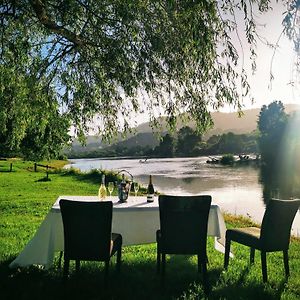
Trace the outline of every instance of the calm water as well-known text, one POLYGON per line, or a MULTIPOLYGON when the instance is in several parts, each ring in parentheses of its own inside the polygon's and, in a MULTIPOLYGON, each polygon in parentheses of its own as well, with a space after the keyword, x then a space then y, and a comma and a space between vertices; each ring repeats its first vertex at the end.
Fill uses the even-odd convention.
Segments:
MULTIPOLYGON (((210 194, 213 198, 213 202, 219 205, 223 211, 248 216, 260 223, 264 214, 265 206, 263 199, 263 187, 260 181, 260 172, 258 167, 251 166, 230 167, 226 166, 206 164, 207 157, 198 157, 196 158, 180 158, 148 159, 145 163, 137 159, 77 159, 71 160, 72 166, 83 171, 88 171, 92 169, 104 169, 117 171, 124 169, 131 173, 135 180, 147 187, 150 173, 153 177, 153 182, 155 189, 162 193, 169 194, 210 194)), ((293 225, 293 234, 300 236, 300 214, 298 212, 293 225)))

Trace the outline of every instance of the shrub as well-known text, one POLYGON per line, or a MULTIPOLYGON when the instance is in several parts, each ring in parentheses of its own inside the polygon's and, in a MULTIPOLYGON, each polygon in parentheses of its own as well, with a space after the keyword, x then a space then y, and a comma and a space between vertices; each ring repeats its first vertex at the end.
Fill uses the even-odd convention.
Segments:
POLYGON ((231 165, 233 164, 235 160, 233 155, 231 154, 227 154, 223 155, 220 161, 221 164, 226 165, 231 165))

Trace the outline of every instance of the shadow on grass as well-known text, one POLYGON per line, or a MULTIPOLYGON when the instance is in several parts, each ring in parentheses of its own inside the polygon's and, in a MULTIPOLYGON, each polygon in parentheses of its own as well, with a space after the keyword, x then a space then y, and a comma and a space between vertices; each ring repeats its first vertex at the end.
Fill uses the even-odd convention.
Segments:
POLYGON ((17 269, 9 269, 9 264, 14 257, 0 263, 0 283, 1 299, 26 299, 30 300, 39 299, 45 300, 50 299, 66 300, 89 299, 197 299, 280 299, 286 285, 286 280, 271 284, 264 284, 261 278, 249 278, 249 266, 240 269, 234 268, 225 272, 221 266, 214 267, 208 263, 208 275, 210 287, 210 294, 205 298, 202 283, 202 274, 197 272, 196 257, 179 255, 167 256, 165 280, 164 288, 162 288, 160 275, 156 273, 156 259, 154 246, 148 251, 143 251, 137 246, 124 248, 122 263, 120 274, 115 271, 115 257, 113 257, 109 270, 109 279, 106 285, 104 281, 104 263, 92 262, 82 262, 80 271, 76 274, 74 262, 70 267, 70 276, 65 284, 62 279, 62 269, 58 269, 58 255, 52 269, 46 270, 36 267, 17 269))
POLYGON ((202 277, 198 275, 196 266, 186 258, 177 258, 177 257, 168 262, 166 273, 165 287, 162 289, 160 277, 156 272, 156 262, 152 259, 143 259, 123 261, 120 274, 115 271, 115 262, 113 261, 110 266, 109 281, 106 285, 104 282, 104 270, 103 263, 83 262, 80 270, 77 274, 74 269, 74 265, 71 265, 70 273, 70 277, 64 285, 62 278, 62 271, 55 267, 49 270, 44 270, 37 267, 33 267, 11 270, 8 266, 11 260, 3 262, 0 266, 0 274, 1 280, 0 285, 1 295, 1 299, 73 299, 174 299, 183 297, 193 286, 197 286, 197 293, 201 300, 204 296, 202 285, 202 277))
POLYGON ((266 285, 262 283, 260 285, 256 282, 251 282, 246 285, 240 283, 234 282, 236 283, 229 284, 225 287, 215 289, 213 292, 213 297, 208 299, 250 299, 248 300, 255 299, 261 299, 265 300, 270 299, 274 300, 275 299, 281 299, 281 295, 283 292, 285 287, 286 281, 284 280, 279 283, 280 287, 277 286, 276 289, 266 289, 266 285))
POLYGON ((273 287, 268 283, 263 283, 262 277, 254 281, 246 278, 250 270, 251 266, 249 265, 240 271, 239 277, 234 281, 221 284, 214 289, 213 293, 213 297, 210 297, 210 299, 262 299, 280 299, 283 292, 287 283, 286 277, 273 287))
POLYGON ((47 182, 52 180, 48 177, 46 176, 40 179, 36 180, 36 182, 47 182))
MULTIPOLYGON (((33 267, 11 270, 8 266, 11 260, 4 261, 0 266, 0 283, 1 299, 32 299, 56 299, 71 300, 82 299, 205 299, 202 284, 202 275, 198 274, 196 264, 187 257, 173 256, 167 262, 164 288, 162 288, 160 275, 156 273, 156 263, 154 258, 148 259, 142 257, 137 260, 130 258, 123 261, 120 274, 115 271, 115 260, 111 263, 108 283, 104 284, 104 268, 102 263, 83 262, 80 270, 77 274, 72 263, 70 270, 70 276, 65 284, 62 279, 62 270, 57 268, 57 261, 54 268, 49 270, 33 267)), ((211 269, 208 265, 208 273, 211 291, 207 299, 279 299, 284 289, 286 281, 282 281, 275 289, 267 289, 266 284, 248 281, 244 282, 249 268, 242 270, 240 276, 235 280, 228 280, 227 284, 222 283, 223 268, 211 269)))

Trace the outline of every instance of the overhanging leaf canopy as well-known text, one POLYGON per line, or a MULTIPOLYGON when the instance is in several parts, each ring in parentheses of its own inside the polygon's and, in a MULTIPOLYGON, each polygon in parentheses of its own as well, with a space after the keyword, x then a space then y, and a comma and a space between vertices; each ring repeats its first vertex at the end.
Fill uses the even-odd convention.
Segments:
MULTIPOLYGON (((176 0, 163 1, 137 0, 104 0, 100 1, 80 0, 36 0, 10 1, 4 0, 0 6, 1 24, 1 40, 0 69, 5 70, 13 68, 16 78, 26 78, 26 86, 40 86, 39 91, 32 99, 39 98, 46 105, 47 101, 54 101, 62 112, 70 119, 80 136, 87 132, 89 123, 97 114, 101 120, 99 127, 100 133, 109 139, 119 131, 129 130, 132 113, 147 111, 154 125, 158 108, 163 107, 162 113, 167 115, 170 127, 175 126, 177 116, 183 112, 195 120, 199 131, 204 130, 211 125, 210 108, 218 109, 225 104, 230 104, 240 109, 242 104, 240 95, 248 93, 249 88, 245 72, 238 65, 239 55, 231 40, 231 34, 237 27, 234 16, 237 11, 243 13, 246 36, 253 53, 255 53, 256 24, 253 15, 253 10, 264 12, 269 9, 269 1, 265 0, 238 1, 232 0, 204 0, 200 1, 176 0), (46 93, 52 97, 36 97, 46 93)), ((1 105, 7 100, 7 89, 16 83, 12 80, 1 83, 1 105)), ((23 89, 18 89, 14 97, 21 98, 25 106, 30 104, 29 94, 23 95, 23 89)))

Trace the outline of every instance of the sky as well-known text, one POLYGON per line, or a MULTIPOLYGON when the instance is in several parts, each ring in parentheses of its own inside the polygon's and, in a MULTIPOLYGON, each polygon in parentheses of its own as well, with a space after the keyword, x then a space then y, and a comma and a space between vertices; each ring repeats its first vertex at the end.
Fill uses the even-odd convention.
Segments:
MULTIPOLYGON (((251 87, 249 95, 243 99, 243 109, 261 108, 263 105, 267 105, 276 100, 279 100, 285 104, 300 104, 300 86, 290 84, 296 79, 295 66, 296 55, 293 49, 293 44, 286 36, 282 35, 279 41, 278 40, 283 29, 282 22, 286 8, 281 3, 277 3, 275 0, 271 0, 271 5, 273 9, 267 13, 261 14, 255 13, 256 19, 259 25, 257 28, 259 34, 271 44, 278 44, 277 50, 275 51, 262 42, 258 40, 256 49, 257 57, 256 61, 257 67, 255 74, 252 74, 249 47, 245 39, 245 31, 243 26, 244 22, 242 12, 235 17, 239 26, 238 35, 233 34, 232 39, 233 44, 235 45, 240 56, 240 61, 244 63, 244 67, 247 71, 248 81, 251 87), (270 74, 271 70, 274 77, 271 83, 270 79, 270 74), (255 100, 252 103, 251 99, 255 100)), ((149 121, 148 114, 135 115, 134 121, 135 125, 149 121)), ((233 112, 237 110, 234 107, 226 106, 218 110, 222 112, 233 112)))
MULTIPOLYGON (((250 67, 249 50, 244 40, 243 33, 239 32, 240 37, 243 45, 243 51, 237 42, 237 38, 233 37, 239 53, 242 58, 244 53, 244 65, 247 70, 248 78, 251 88, 251 95, 254 99, 253 105, 249 98, 243 99, 244 103, 246 109, 260 107, 268 104, 275 100, 281 100, 284 104, 293 103, 300 104, 300 88, 290 83, 296 80, 295 65, 296 58, 292 43, 286 36, 282 35, 279 41, 277 50, 275 51, 258 40, 256 52, 257 54, 257 72, 253 75, 250 67), (270 73, 272 69, 274 80, 270 83, 270 73)), ((270 43, 276 45, 283 29, 282 22, 285 9, 281 3, 277 3, 273 0, 271 0, 273 9, 266 14, 258 15, 256 19, 261 26, 258 27, 259 34, 265 38, 270 43)), ((233 108, 226 108, 222 111, 233 111, 233 108)), ((238 22, 243 21, 239 17, 238 22)))

